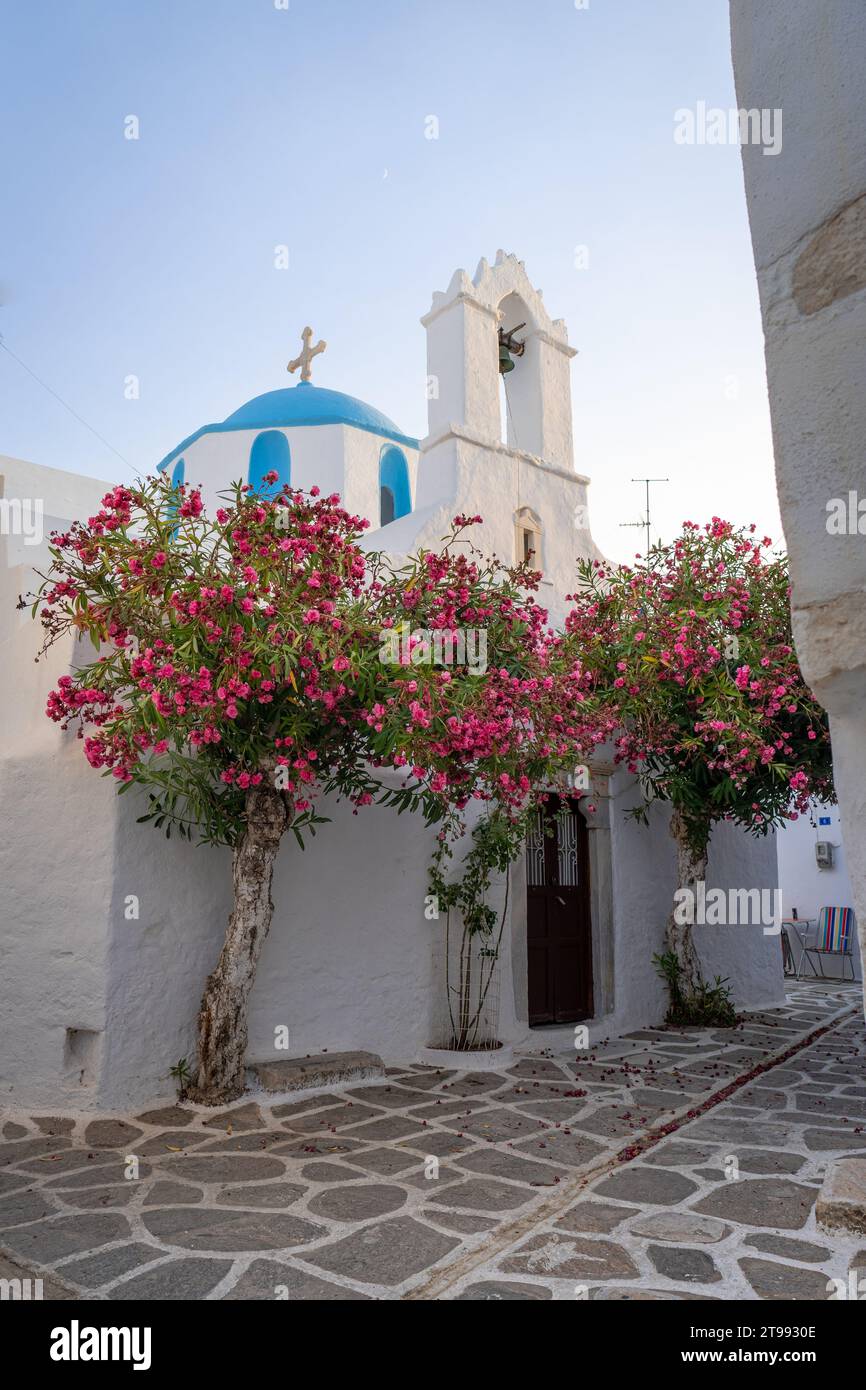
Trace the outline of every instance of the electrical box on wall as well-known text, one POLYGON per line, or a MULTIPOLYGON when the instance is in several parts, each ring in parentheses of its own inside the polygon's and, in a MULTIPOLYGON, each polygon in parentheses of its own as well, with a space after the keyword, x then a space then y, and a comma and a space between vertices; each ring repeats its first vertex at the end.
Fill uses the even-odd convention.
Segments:
POLYGON ((832 867, 833 859, 833 847, 831 843, 827 841, 820 840, 815 843, 816 863, 820 869, 832 867))

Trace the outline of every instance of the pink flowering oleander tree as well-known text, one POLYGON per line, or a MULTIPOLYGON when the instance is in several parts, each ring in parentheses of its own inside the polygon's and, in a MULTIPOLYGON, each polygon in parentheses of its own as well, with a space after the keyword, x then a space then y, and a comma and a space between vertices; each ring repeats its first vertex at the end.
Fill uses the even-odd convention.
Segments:
MULTIPOLYGON (((633 814, 645 821, 650 800, 662 797, 672 805, 671 831, 677 846, 677 887, 693 889, 705 875, 711 830, 718 821, 731 821, 761 835, 807 811, 810 799, 834 800, 827 717, 803 682, 792 644, 787 560, 769 554, 770 540, 756 540, 754 526, 744 530, 716 518, 703 527, 688 522, 674 543, 656 546, 636 567, 610 567, 595 561, 579 565, 579 589, 567 621, 567 631, 618 729, 615 759, 639 775, 645 799, 633 814)), ((686 1000, 696 997, 704 984, 690 924, 673 911, 667 926, 667 950, 674 955, 686 1000)))
POLYGON ((591 678, 563 640, 551 633, 532 595, 533 576, 481 560, 467 540, 467 528, 480 518, 458 518, 440 553, 423 552, 402 568, 359 547, 366 522, 344 511, 337 497, 277 488, 272 473, 264 497, 236 484, 212 518, 205 513, 199 490, 158 478, 108 492, 97 515, 52 538, 52 562, 34 606, 43 623, 46 647, 71 635, 90 642, 85 659, 50 692, 46 713, 64 728, 74 725, 90 765, 116 781, 121 794, 137 786, 149 799, 139 820, 191 839, 231 846, 234 901, 219 959, 205 986, 198 1019, 197 1068, 188 1094, 205 1103, 220 1104, 243 1091, 249 994, 273 912, 271 891, 275 857, 287 831, 302 843, 325 819, 316 808, 329 792, 351 799, 356 809, 376 799, 440 825, 440 844, 461 835, 470 803, 482 803, 485 815, 515 825, 539 787, 550 785, 592 723, 586 693, 591 678), (466 629, 484 634, 488 663, 457 661, 466 629), (385 785, 379 774, 386 768, 402 771, 403 785, 385 785))

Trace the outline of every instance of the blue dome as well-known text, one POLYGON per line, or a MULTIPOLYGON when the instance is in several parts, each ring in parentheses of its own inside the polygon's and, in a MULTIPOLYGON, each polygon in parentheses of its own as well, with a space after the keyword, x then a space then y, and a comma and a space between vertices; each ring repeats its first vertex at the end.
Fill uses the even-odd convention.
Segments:
POLYGON ((389 418, 373 407, 347 394, 301 382, 294 386, 270 391, 251 399, 218 424, 205 425, 187 438, 162 460, 158 467, 161 472, 184 450, 204 434, 249 429, 264 429, 335 424, 350 425, 417 450, 419 441, 403 434, 389 418))
POLYGON ((402 435, 397 426, 381 412, 369 405, 347 394, 301 382, 295 386, 271 391, 251 399, 226 418, 224 425, 236 428, 255 428, 328 424, 347 424, 389 436, 402 435))

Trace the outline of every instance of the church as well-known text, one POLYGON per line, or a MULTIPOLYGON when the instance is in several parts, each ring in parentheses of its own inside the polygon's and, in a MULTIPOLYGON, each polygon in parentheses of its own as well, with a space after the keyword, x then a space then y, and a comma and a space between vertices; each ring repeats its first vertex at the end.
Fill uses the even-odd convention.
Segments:
MULTIPOLYGON (((229 851, 167 841, 137 819, 136 791, 118 800, 111 782, 94 777, 76 740, 43 717, 47 691, 76 661, 75 650, 55 650, 35 664, 40 634, 17 597, 34 589, 32 570, 47 564, 47 532, 94 511, 110 483, 0 457, 3 499, 41 502, 45 536, 1 534, 2 692, 5 731, 0 788, 3 813, 4 959, 0 989, 2 1093, 10 1105, 115 1110, 173 1094, 170 1066, 195 1055, 195 1022, 204 982, 217 959, 231 905, 229 851)), ((458 269, 421 320, 427 339, 427 435, 412 439, 374 406, 311 379, 328 376, 324 346, 305 328, 296 384, 258 394, 219 422, 194 428, 157 466, 174 480, 200 485, 206 509, 237 478, 260 490, 269 471, 294 487, 340 493, 348 510, 371 520, 362 544, 398 557, 438 547, 456 513, 482 515, 477 543, 508 564, 528 559, 541 573, 538 599, 556 627, 563 621, 578 559, 600 556, 589 529, 588 477, 575 469, 571 393, 572 349, 563 320, 552 319, 520 260, 500 251, 492 265, 482 259, 473 277, 458 269)), ((322 802, 318 810, 330 820, 302 852, 289 836, 280 849, 272 891, 275 913, 251 999, 249 1062, 274 1061, 275 1037, 289 1038, 289 1057, 357 1049, 379 1053, 388 1065, 423 1060, 441 1044, 442 923, 426 909, 427 873, 435 832, 376 804, 355 815, 347 804, 322 802)), ((625 817, 640 798, 635 778, 602 752, 590 769, 591 794, 562 808, 552 842, 536 832, 496 893, 505 917, 497 968, 498 1042, 516 1051, 570 1053, 580 1024, 591 1041, 663 1021, 668 999, 651 959, 660 950, 676 884, 675 855, 665 805, 654 805, 647 827, 625 817)), ((727 977, 737 1007, 774 1007, 784 999, 779 938, 756 925, 695 928, 704 975, 727 977)), ((712 837, 706 888, 774 890, 777 885, 775 836, 758 839, 721 824, 712 837)))

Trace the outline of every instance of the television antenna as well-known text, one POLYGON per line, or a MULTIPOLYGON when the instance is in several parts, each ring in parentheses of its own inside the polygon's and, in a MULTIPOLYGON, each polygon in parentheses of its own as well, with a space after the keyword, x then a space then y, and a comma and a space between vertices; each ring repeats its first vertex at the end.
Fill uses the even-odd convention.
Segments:
POLYGON ((646 532, 646 556, 648 556, 651 546, 650 494, 650 485, 656 483, 665 483, 671 480, 666 478, 631 478, 632 483, 644 483, 646 492, 645 518, 640 521, 625 523, 620 523, 620 526, 628 528, 639 527, 644 528, 646 532))

